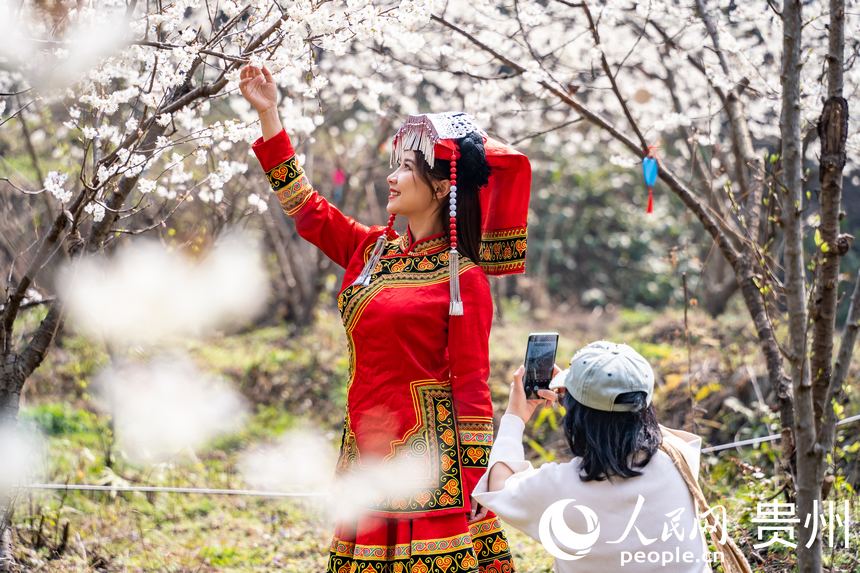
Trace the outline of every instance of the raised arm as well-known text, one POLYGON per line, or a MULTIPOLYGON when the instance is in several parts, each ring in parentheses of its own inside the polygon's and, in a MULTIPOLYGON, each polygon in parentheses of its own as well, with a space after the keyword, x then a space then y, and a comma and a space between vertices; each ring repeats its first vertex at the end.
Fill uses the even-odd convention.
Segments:
POLYGON ((355 252, 383 229, 372 229, 345 215, 323 197, 312 187, 299 162, 289 137, 283 128, 277 112, 277 87, 268 69, 246 66, 241 70, 240 91, 259 114, 263 136, 252 144, 252 148, 266 174, 284 212, 295 219, 298 234, 318 247, 337 264, 345 268, 355 252))

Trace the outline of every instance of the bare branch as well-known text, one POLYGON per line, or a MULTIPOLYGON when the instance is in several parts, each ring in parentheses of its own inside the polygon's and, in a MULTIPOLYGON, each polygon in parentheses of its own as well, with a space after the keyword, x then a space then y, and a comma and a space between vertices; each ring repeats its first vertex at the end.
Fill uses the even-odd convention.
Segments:
MULTIPOLYGON (((19 306, 19 310, 23 310, 40 306, 45 304, 49 304, 55 301, 55 297, 50 297, 34 301, 30 301, 23 303, 19 306)), ((5 305, 0 305, 0 311, 1 313, 5 305)))
MULTIPOLYGON (((0 121, 0 126, 2 126, 16 117, 38 100, 34 99, 29 102, 25 105, 21 107, 3 120, 4 121, 0 121)), ((22 91, 17 93, 23 93, 22 91)))
POLYGON ((56 299, 51 305, 47 314, 44 318, 19 357, 19 366, 22 374, 17 391, 20 392, 26 379, 42 363, 49 347, 63 323, 64 306, 56 299))
MULTIPOLYGON (((726 234, 719 231, 724 228, 707 207, 661 162, 659 176, 697 216, 705 227, 718 242, 729 260, 737 260, 740 255, 726 234)), ((601 128, 639 157, 643 158, 647 152, 603 116, 591 110, 575 98, 558 87, 544 80, 539 84, 591 123, 601 128)), ((491 54, 510 67, 522 73, 525 68, 482 42, 458 26, 434 14, 432 19, 463 36, 478 47, 491 54)))
MULTIPOLYGON (((231 55, 205 48, 199 49, 199 53, 213 56, 225 60, 240 63, 246 63, 249 59, 231 55)), ((148 41, 136 41, 131 44, 137 45, 153 47, 160 49, 168 49, 170 50, 184 47, 179 45, 162 42, 148 41)))
MULTIPOLYGON (((763 173, 763 159, 755 153, 744 107, 739 95, 750 82, 745 78, 727 93, 715 85, 715 90, 724 102, 729 121, 734 156, 735 174, 743 196, 747 198, 745 202, 748 224, 743 226, 759 245, 763 240, 762 210, 761 205, 763 190, 763 180, 752 181, 753 175, 763 173)), ((697 11, 706 28, 723 73, 728 77, 731 71, 728 60, 720 44, 717 28, 703 0, 696 0, 697 11)))
MULTIPOLYGON (((71 221, 67 210, 56 217, 49 232, 43 239, 33 259, 15 289, 9 297, 0 317, 2 317, 2 331, 0 331, 0 340, 2 344, 0 351, 7 356, 11 351, 11 344, 13 324, 27 291, 30 287, 38 272, 55 251, 55 247, 60 241, 62 233, 71 221)), ((73 206, 83 202, 86 191, 82 191, 73 202, 73 206)))
POLYGON ((166 223, 175 212, 185 201, 190 195, 194 188, 188 190, 180 197, 169 211, 159 221, 141 229, 113 229, 113 233, 132 235, 137 235, 144 234, 156 228, 166 226, 166 223))
POLYGON ((643 154, 647 155, 648 151, 648 144, 637 123, 630 111, 625 100, 620 91, 614 75, 610 69, 609 64, 602 47, 598 30, 591 13, 587 2, 583 2, 582 7, 586 15, 595 45, 599 48, 601 57, 601 65, 611 84, 613 93, 615 94, 618 101, 628 122, 639 140, 643 154))
POLYGON ((833 400, 842 393, 852 359, 854 348, 860 328, 860 271, 858 271, 855 280, 853 292, 847 318, 844 326, 836 361, 828 390, 824 408, 824 419, 820 436, 820 441, 824 452, 830 452, 834 444, 834 432, 837 420, 833 404, 833 400))
POLYGON ((4 182, 17 191, 30 195, 36 195, 44 193, 45 189, 44 188, 37 191, 32 191, 19 187, 13 183, 12 183, 10 179, 6 177, 0 177, 0 182, 4 182))
POLYGON ((545 134, 550 133, 577 123, 578 123, 584 119, 582 117, 567 121, 553 127, 534 133, 529 134, 510 142, 512 146, 545 134))

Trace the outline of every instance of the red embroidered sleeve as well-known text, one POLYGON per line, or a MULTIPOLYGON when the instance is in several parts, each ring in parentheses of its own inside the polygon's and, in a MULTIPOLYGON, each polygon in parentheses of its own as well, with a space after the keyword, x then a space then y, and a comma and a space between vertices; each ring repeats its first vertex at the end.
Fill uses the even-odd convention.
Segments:
POLYGON ((492 300, 487 277, 479 267, 472 267, 460 276, 461 297, 464 305, 464 315, 449 317, 449 338, 448 347, 453 398, 460 446, 460 459, 463 470, 463 484, 465 499, 468 500, 472 490, 485 471, 493 439, 493 409, 488 382, 489 374, 489 338, 493 314, 492 300))
POLYGON ((372 232, 370 228, 345 215, 314 190, 299 163, 288 135, 283 130, 268 140, 258 139, 252 144, 252 148, 266 174, 284 212, 295 220, 298 234, 321 249, 329 258, 342 267, 346 267, 353 254, 368 238, 372 232))

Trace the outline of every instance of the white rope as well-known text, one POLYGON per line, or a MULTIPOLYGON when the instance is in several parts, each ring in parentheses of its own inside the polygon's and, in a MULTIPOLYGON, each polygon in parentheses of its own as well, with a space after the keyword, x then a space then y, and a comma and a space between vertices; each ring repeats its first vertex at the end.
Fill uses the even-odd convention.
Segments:
POLYGON ((710 453, 744 446, 755 445, 767 442, 779 440, 781 438, 781 434, 775 434, 762 437, 742 440, 737 441, 725 444, 702 448, 701 453, 710 453))
POLYGON ((52 484, 30 484, 18 486, 23 489, 34 489, 76 491, 97 491, 114 493, 119 492, 151 492, 189 494, 222 495, 267 497, 275 498, 296 497, 322 497, 328 495, 324 493, 304 492, 284 492, 260 490, 180 487, 156 486, 131 486, 109 485, 77 484, 52 484))
MULTIPOLYGON (((72 491, 96 491, 116 493, 121 492, 143 492, 189 494, 218 495, 249 496, 277 498, 304 498, 325 497, 326 493, 302 492, 284 492, 260 490, 207 488, 152 486, 130 486, 108 485, 74 484, 28 484, 19 486, 20 489, 34 489, 72 491)), ((739 447, 750 446, 781 439, 781 434, 773 434, 766 436, 736 441, 724 444, 703 448, 701 453, 711 453, 739 447)), ((843 419, 837 422, 837 426, 848 424, 860 420, 860 414, 843 419)))
MULTIPOLYGON (((702 453, 710 453, 744 446, 755 445, 766 442, 778 440, 781 438, 781 434, 773 434, 766 436, 736 441, 734 442, 708 447, 701 450, 702 453)), ((836 425, 839 426, 854 422, 860 420, 860 415, 855 415, 838 421, 836 425)))

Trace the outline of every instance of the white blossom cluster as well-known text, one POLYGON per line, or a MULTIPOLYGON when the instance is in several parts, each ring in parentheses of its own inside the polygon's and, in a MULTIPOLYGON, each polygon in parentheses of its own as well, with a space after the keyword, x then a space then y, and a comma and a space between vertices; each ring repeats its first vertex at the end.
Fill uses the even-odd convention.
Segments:
MULTIPOLYGON (((467 3, 436 0, 349 0, 339 3, 298 0, 289 3, 287 18, 263 0, 220 2, 222 17, 245 16, 219 43, 206 44, 218 32, 202 0, 181 0, 161 7, 139 5, 121 26, 125 47, 104 52, 105 44, 91 46, 99 62, 80 56, 72 45, 64 47, 63 61, 82 59, 86 64, 73 86, 54 98, 66 104, 68 119, 57 126, 56 138, 75 137, 81 142, 68 156, 78 163, 89 145, 102 157, 115 153, 114 161, 98 164, 91 176, 104 186, 117 177, 138 178, 137 192, 170 200, 191 195, 206 203, 220 203, 239 169, 249 144, 260 136, 255 114, 238 93, 238 67, 222 74, 226 83, 218 94, 170 112, 164 106, 190 77, 190 88, 212 80, 232 61, 216 54, 241 55, 253 39, 277 23, 273 47, 246 54, 253 65, 267 65, 280 88, 279 116, 295 141, 312 141, 323 136, 349 157, 367 156, 367 146, 379 142, 379 135, 342 125, 347 134, 327 123, 327 118, 346 115, 359 125, 386 124, 392 130, 405 113, 467 109, 488 132, 502 139, 537 145, 553 170, 553 156, 582 169, 607 161, 632 170, 637 157, 607 133, 582 120, 547 87, 569 94, 634 140, 634 134, 602 66, 605 57, 627 106, 649 144, 659 145, 660 158, 679 173, 690 172, 689 160, 701 152, 713 159, 715 189, 729 181, 733 171, 721 150, 731 149, 731 126, 726 114, 726 95, 736 91, 758 156, 779 151, 781 21, 768 3, 707 0, 702 4, 715 29, 719 52, 694 4, 680 0, 611 0, 589 4, 601 41, 595 42, 583 10, 560 2, 474 0, 467 3), (139 148, 140 140, 128 137, 153 127, 162 130, 153 150, 139 148), (440 25, 433 17, 442 17, 463 32, 440 25)), ((825 3, 804 4, 804 55, 802 105, 805 133, 814 130, 826 88, 822 76, 827 34, 825 3)), ((105 26, 112 3, 97 2, 93 7, 70 12, 70 21, 105 26)), ((849 139, 848 182, 856 175, 860 133, 852 121, 849 139)), ((860 69, 855 65, 845 71, 846 97, 857 97, 860 69)), ((19 60, 20 70, 0 72, 0 85, 8 86, 29 69, 19 60)), ((52 31, 43 23, 29 22, 32 37, 48 37, 52 31)), ((858 29, 858 14, 849 12, 846 30, 858 29)), ((58 185, 52 194, 68 202, 70 192, 58 185)), ((806 158, 814 160, 818 144, 813 137, 806 158)), ((262 210, 265 203, 246 196, 249 206, 262 210)), ((74 172, 74 163, 59 171, 74 172)))
POLYGON ((250 193, 247 198, 248 204, 255 208, 260 214, 264 213, 268 210, 268 206, 265 200, 255 193, 250 193))
POLYGON ((105 207, 101 204, 97 202, 92 202, 87 204, 84 208, 85 212, 92 215, 94 222, 99 222, 103 220, 105 215, 105 207))
POLYGON ((43 183, 43 188, 53 195, 56 199, 62 203, 65 203, 71 199, 72 191, 63 188, 68 176, 66 174, 55 171, 49 171, 43 183))

